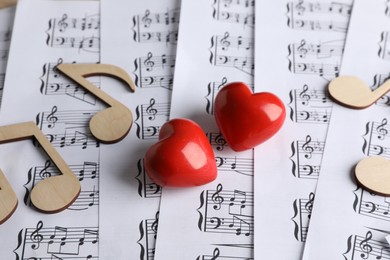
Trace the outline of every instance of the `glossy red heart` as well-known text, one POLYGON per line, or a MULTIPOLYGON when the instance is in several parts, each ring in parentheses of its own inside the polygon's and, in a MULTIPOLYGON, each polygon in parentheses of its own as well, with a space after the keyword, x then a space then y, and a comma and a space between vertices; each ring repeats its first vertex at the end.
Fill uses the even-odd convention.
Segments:
POLYGON ((249 87, 245 83, 239 82, 234 82, 226 85, 219 91, 215 99, 214 108, 214 113, 217 124, 222 134, 231 148, 236 151, 241 151, 250 149, 262 143, 274 135, 280 129, 284 122, 286 115, 285 107, 281 100, 274 94, 266 92, 257 93, 253 94, 249 87))
POLYGON ((174 119, 165 123, 162 127, 159 134, 159 141, 149 148, 144 157, 145 170, 152 181, 161 186, 185 187, 202 185, 213 181, 217 176, 217 170, 214 153, 209 141, 201 127, 193 121, 186 119, 174 119))

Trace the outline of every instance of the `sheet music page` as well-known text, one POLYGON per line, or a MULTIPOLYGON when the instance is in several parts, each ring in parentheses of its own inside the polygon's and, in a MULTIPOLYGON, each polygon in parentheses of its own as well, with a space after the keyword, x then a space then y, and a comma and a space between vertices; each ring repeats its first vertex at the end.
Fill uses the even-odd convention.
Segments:
MULTIPOLYGON (((378 196, 364 190, 357 185, 354 174, 354 168, 359 161, 370 156, 380 156, 389 159, 389 96, 385 96, 368 108, 360 110, 350 109, 339 105, 335 105, 332 112, 332 118, 328 134, 328 141, 326 146, 321 174, 317 189, 305 255, 305 259, 384 259, 390 258, 390 247, 385 238, 390 233, 389 218, 390 201, 388 197, 378 196)), ((385 81, 389 76, 388 38, 390 25, 390 2, 383 0, 367 1, 355 0, 342 66, 341 75, 353 75, 364 81, 371 89, 375 89, 385 81)))
MULTIPOLYGON (((98 218, 99 206, 100 144, 92 138, 88 125, 90 117, 102 108, 102 103, 71 82, 56 70, 56 65, 62 62, 82 62, 95 63, 99 61, 99 32, 100 28, 99 3, 92 1, 65 1, 19 0, 16 13, 8 62, 1 113, 1 125, 31 121, 35 122, 80 181, 81 187, 80 195, 68 209, 56 214, 44 214, 37 211, 31 204, 29 196, 32 187, 43 179, 58 175, 59 171, 43 152, 38 143, 28 140, 4 144, 0 147, 0 166, 17 194, 19 204, 11 218, 0 226, 0 259, 98 259, 99 235, 98 218)), ((91 78, 95 84, 99 86, 99 79, 91 78)))
POLYGON ((10 7, 8 8, 0 9, 0 104, 1 104, 3 88, 4 85, 5 75, 7 64, 9 49, 12 33, 13 22, 15 14, 15 7, 10 7))
POLYGON ((307 234, 315 193, 316 184, 320 174, 327 130, 332 112, 332 104, 327 95, 325 88, 329 80, 339 75, 340 67, 352 4, 352 0, 336 1, 311 1, 296 0, 292 1, 256 1, 256 43, 255 88, 257 92, 268 91, 273 93, 283 100, 287 114, 284 125, 274 137, 255 148, 255 172, 254 176, 255 206, 255 259, 262 259, 281 259, 301 259, 303 249, 307 234), (275 252, 276 248, 283 248, 275 252), (273 246, 274 241, 278 244, 273 246))
POLYGON ((253 88, 254 62, 253 58, 254 44, 253 40, 254 18, 254 1, 184 0, 181 5, 181 17, 179 29, 179 36, 171 110, 170 118, 189 118, 200 124, 207 135, 214 150, 219 175, 216 180, 203 186, 187 188, 172 188, 164 187, 161 200, 157 243, 155 259, 253 259, 253 150, 238 153, 232 151, 227 145, 216 125, 213 113, 213 102, 218 90, 228 82, 243 81, 253 88))
POLYGON ((119 84, 108 79, 104 79, 103 89, 110 93, 129 108, 133 114, 134 121, 131 131, 125 139, 114 145, 103 146, 101 151, 102 159, 101 163, 102 171, 109 173, 101 176, 100 241, 100 256, 104 259, 110 259, 115 251, 115 259, 153 259, 154 255, 159 213, 159 207, 161 192, 161 187, 152 182, 146 174, 143 165, 143 157, 147 149, 158 140, 159 129, 169 118, 170 105, 176 56, 176 51, 180 13, 180 0, 163 1, 151 0, 144 1, 130 0, 101 0, 102 28, 102 40, 101 57, 102 63, 114 64, 126 70, 134 79, 136 86, 136 90, 133 94, 123 88, 114 85, 119 84))

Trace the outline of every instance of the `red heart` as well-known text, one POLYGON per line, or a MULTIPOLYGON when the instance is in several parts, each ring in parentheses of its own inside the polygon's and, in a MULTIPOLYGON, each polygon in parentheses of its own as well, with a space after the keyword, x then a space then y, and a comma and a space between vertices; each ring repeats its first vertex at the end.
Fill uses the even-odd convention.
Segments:
POLYGON ((245 83, 239 82, 234 82, 226 85, 219 91, 215 99, 214 108, 216 121, 218 126, 230 147, 236 151, 241 151, 250 149, 262 143, 274 135, 282 126, 286 116, 285 106, 280 99, 272 93, 264 92, 254 94, 245 83))
POLYGON ((146 171, 151 180, 161 186, 185 187, 202 185, 213 181, 217 176, 217 169, 213 150, 205 134, 199 125, 192 121, 187 119, 174 119, 165 123, 162 127, 159 134, 159 141, 150 147, 146 153, 144 159, 144 163, 146 171))

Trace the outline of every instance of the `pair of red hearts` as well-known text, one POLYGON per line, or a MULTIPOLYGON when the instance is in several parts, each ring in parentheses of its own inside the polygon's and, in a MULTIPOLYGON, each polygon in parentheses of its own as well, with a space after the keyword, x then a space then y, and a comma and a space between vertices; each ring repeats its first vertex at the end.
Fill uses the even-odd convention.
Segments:
MULTIPOLYGON (((145 168, 148 175, 157 185, 164 186, 183 187, 203 185, 212 181, 217 177, 217 170, 213 150, 205 134, 199 125, 189 119, 173 119, 163 125, 159 134, 159 141, 150 147, 144 157, 145 168)), ((281 100, 273 94, 265 92, 253 94, 247 85, 241 82, 233 82, 223 87, 218 93, 214 102, 215 119, 222 134, 231 148, 236 151, 243 151, 254 147, 262 143, 274 135, 282 126, 286 115, 285 108, 281 100)))

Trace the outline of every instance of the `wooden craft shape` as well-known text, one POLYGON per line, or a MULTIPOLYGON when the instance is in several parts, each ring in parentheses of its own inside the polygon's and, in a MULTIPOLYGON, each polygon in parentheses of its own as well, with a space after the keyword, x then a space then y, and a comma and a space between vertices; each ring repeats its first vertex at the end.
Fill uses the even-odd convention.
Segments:
POLYGON ((56 67, 60 71, 110 106, 110 107, 95 114, 90 121, 89 125, 92 134, 95 138, 104 143, 114 143, 124 138, 131 129, 133 118, 131 111, 125 106, 85 79, 85 77, 94 76, 109 76, 114 77, 125 83, 133 93, 135 90, 135 84, 129 75, 122 69, 113 65, 101 64, 61 64, 56 67))
POLYGON ((390 196, 390 161, 382 157, 367 157, 358 163, 355 168, 355 175, 357 180, 359 184, 369 191, 378 195, 385 196, 390 196))
MULTIPOLYGON (((39 128, 38 128, 33 121, 3 126, 0 127, 0 143, 12 142, 31 138, 35 138, 44 151, 59 170, 61 175, 49 177, 37 183, 32 189, 30 196, 32 204, 39 210, 45 213, 56 213, 62 211, 73 203, 79 194, 81 189, 79 181, 57 151, 48 140, 39 128)), ((12 214, 16 207, 15 201, 16 196, 3 175, 0 173, 0 195, 1 201, 0 206, 0 223, 5 221, 12 214)))
POLYGON ((13 214, 17 207, 18 203, 17 197, 14 191, 5 176, 1 170, 0 171, 0 225, 6 221, 13 214))
POLYGON ((353 76, 341 76, 332 80, 328 86, 329 93, 333 98, 337 102, 348 107, 356 109, 362 109, 367 107, 371 105, 384 95, 390 90, 390 83, 388 80, 383 84, 373 91, 370 88, 365 82, 358 78, 353 76))

